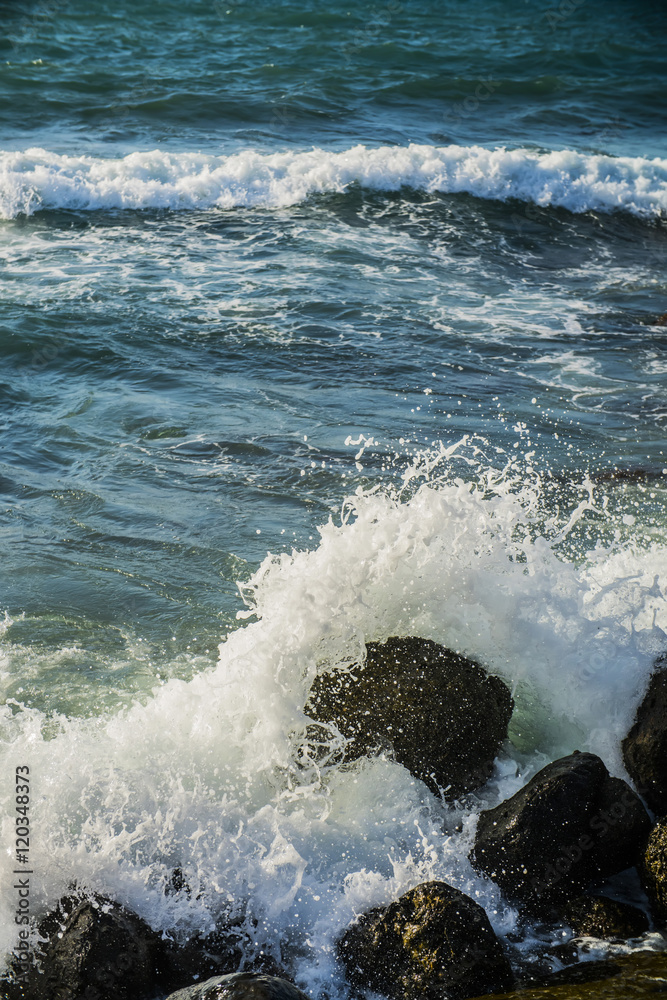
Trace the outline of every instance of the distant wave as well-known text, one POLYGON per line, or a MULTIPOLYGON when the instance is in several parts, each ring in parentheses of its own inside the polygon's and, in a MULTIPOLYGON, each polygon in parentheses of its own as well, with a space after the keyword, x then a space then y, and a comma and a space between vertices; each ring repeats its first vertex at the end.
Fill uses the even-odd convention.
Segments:
POLYGON ((477 146, 413 146, 368 148, 361 145, 339 152, 316 148, 301 152, 262 153, 248 150, 224 157, 192 152, 134 152, 122 158, 59 155, 39 148, 0 153, 0 218, 9 219, 47 209, 230 209, 236 207, 283 207, 296 204, 313 195, 346 191, 352 184, 380 191, 396 191, 405 187, 433 193, 464 192, 487 199, 516 199, 544 206, 559 206, 575 212, 622 210, 644 218, 667 214, 667 159, 589 155, 568 150, 546 153, 523 149, 487 149, 477 146))

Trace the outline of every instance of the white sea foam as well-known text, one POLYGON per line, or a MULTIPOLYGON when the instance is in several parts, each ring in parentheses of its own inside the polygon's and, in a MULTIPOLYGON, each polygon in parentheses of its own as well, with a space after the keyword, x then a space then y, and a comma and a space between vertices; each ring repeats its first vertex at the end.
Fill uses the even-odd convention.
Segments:
POLYGON ((406 187, 429 192, 466 192, 483 198, 505 200, 512 198, 545 206, 561 206, 575 212, 623 210, 642 217, 656 217, 667 212, 667 160, 585 154, 568 150, 543 153, 532 150, 457 146, 439 147, 412 144, 406 147, 367 148, 361 145, 342 151, 320 149, 298 152, 264 153, 250 150, 223 157, 191 152, 134 152, 122 158, 59 155, 39 148, 0 153, 0 217, 8 219, 42 209, 228 209, 236 207, 282 207, 296 204, 313 195, 346 191, 352 184, 387 192, 406 187))
MULTIPOLYGON (((246 589, 250 621, 220 644, 219 664, 186 681, 171 678, 148 700, 106 719, 46 719, 40 712, 6 706, 0 718, 3 775, 10 776, 16 765, 30 765, 34 807, 32 859, 35 904, 43 908, 76 879, 124 901, 157 927, 170 932, 207 931, 225 907, 246 915, 256 944, 290 966, 304 986, 345 996, 332 942, 353 915, 429 878, 443 878, 479 899, 500 934, 516 929, 516 913, 503 902, 495 886, 474 874, 467 860, 478 807, 505 798, 548 759, 577 748, 598 751, 615 774, 622 772, 617 743, 629 724, 655 654, 666 646, 667 610, 659 584, 667 569, 667 550, 658 546, 641 550, 600 547, 572 562, 562 552, 568 537, 589 515, 599 519, 605 506, 588 485, 563 514, 545 513, 539 480, 521 487, 506 475, 481 470, 477 482, 432 475, 458 451, 453 447, 407 473, 404 498, 376 491, 351 497, 339 522, 325 525, 314 550, 267 558, 246 589), (304 736, 304 706, 314 673, 357 660, 366 642, 395 634, 416 634, 437 640, 479 659, 511 684, 517 705, 511 731, 514 745, 475 806, 450 811, 402 767, 385 758, 341 769, 336 760, 337 734, 322 730, 319 754, 304 736), (163 891, 171 869, 178 864, 194 892, 169 895, 163 891)), ((2 784, 0 878, 6 887, 12 885, 13 804, 9 780, 2 784)), ((13 941, 12 897, 7 891, 0 896, 0 947, 8 949, 13 941)), ((461 450, 465 461, 479 462, 474 449, 461 450)))

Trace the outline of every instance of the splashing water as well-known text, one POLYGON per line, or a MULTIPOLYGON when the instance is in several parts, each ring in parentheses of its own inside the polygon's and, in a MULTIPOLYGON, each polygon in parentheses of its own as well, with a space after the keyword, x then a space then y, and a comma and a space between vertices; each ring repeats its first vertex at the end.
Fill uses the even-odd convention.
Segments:
MULTIPOLYGON (((501 935, 517 929, 517 916, 493 885, 474 872, 467 861, 478 811, 514 793, 545 761, 578 748, 599 753, 613 773, 622 774, 618 744, 630 723, 654 656, 666 647, 667 615, 660 583, 667 568, 667 547, 649 536, 624 545, 608 500, 586 480, 565 503, 554 484, 514 466, 492 468, 485 443, 467 438, 454 447, 420 455, 405 473, 400 490, 360 490, 345 500, 339 521, 328 520, 314 549, 267 557, 243 589, 248 623, 223 639, 217 664, 187 681, 171 678, 145 700, 110 716, 74 720, 9 703, 2 710, 3 774, 27 762, 34 777, 33 864, 40 907, 51 905, 75 880, 123 901, 159 929, 178 938, 209 929, 224 915, 237 917, 249 932, 248 960, 261 950, 290 967, 304 987, 346 996, 344 980, 335 959, 334 939, 358 912, 387 901, 425 879, 442 878, 478 899, 501 935), (313 725, 303 711, 315 673, 360 660, 365 642, 393 635, 420 635, 472 656, 508 682, 517 701, 508 744, 487 787, 455 807, 447 806, 387 756, 341 766, 341 738, 335 727, 313 725), (165 886, 178 865, 191 891, 166 895, 165 886), (597 543, 587 547, 583 528, 597 523, 597 543)), ((2 896, 2 949, 14 945, 12 903, 2 896)), ((13 842, 8 782, 4 783, 2 843, 13 842)), ((3 851, 1 878, 10 885, 12 859, 3 851)))

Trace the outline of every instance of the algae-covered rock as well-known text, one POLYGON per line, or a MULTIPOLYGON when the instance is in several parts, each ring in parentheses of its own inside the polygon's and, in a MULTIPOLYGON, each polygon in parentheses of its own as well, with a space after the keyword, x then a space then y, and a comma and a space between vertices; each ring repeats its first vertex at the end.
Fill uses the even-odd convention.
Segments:
POLYGON ((443 882, 434 881, 417 886, 386 907, 373 909, 347 930, 339 943, 339 953, 345 965, 350 982, 355 986, 376 991, 396 1000, 442 1000, 446 997, 455 1000, 510 989, 513 979, 508 961, 483 909, 465 894, 443 882))
POLYGON ((656 823, 650 833, 640 869, 642 879, 651 907, 651 911, 655 920, 659 925, 664 926, 667 922, 667 817, 656 823))
POLYGON ((224 975, 210 979, 205 982, 188 987, 170 995, 166 1000, 310 1000, 305 994, 290 982, 282 978, 249 972, 224 975))
POLYGON ((622 744, 624 762, 628 773, 645 799, 650 809, 659 816, 667 814, 667 654, 657 660, 645 695, 637 710, 634 723, 622 744))
POLYGON ((499 748, 506 736, 513 705, 510 692, 502 680, 489 674, 478 664, 429 640, 393 637, 382 643, 368 642, 366 663, 316 677, 305 711, 318 721, 335 723, 347 739, 346 758, 351 759, 385 748, 392 751, 396 759, 436 792, 442 789, 449 800, 480 786, 490 777, 499 748))
POLYGON ((563 918, 576 935, 600 938, 621 940, 640 936, 649 930, 649 921, 645 914, 636 907, 603 896, 583 895, 572 900, 564 907, 563 918))
MULTIPOLYGON (((582 962, 576 968, 577 976, 574 969, 568 969, 552 977, 552 985, 535 986, 497 995, 499 1000, 631 1000, 655 1000, 656 994, 664 993, 667 979, 667 955, 663 953, 642 951, 626 956, 615 956, 612 962, 582 962), (571 980, 564 984, 563 978, 571 980), (590 970, 585 966, 594 966, 590 970)), ((493 996, 485 1000, 494 1000, 493 996)))
POLYGON ((576 895, 595 880, 604 879, 636 863, 650 827, 649 817, 637 796, 625 782, 610 777, 601 759, 593 754, 576 752, 545 767, 521 790, 495 808, 481 813, 471 860, 478 869, 494 880, 509 897, 519 900, 538 910, 576 895))

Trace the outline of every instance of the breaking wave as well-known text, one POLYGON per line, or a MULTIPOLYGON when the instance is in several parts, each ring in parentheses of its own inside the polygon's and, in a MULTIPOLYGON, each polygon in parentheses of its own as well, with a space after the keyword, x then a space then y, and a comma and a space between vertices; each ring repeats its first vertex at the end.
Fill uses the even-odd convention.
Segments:
POLYGON ((9 219, 47 209, 91 210, 108 209, 230 209, 238 207, 284 207, 300 203, 310 196, 347 191, 353 185, 380 191, 396 191, 404 187, 431 193, 468 193, 482 198, 500 200, 516 199, 542 206, 558 206, 574 212, 622 210, 646 218, 662 216, 667 210, 667 160, 585 154, 569 150, 542 152, 532 150, 450 145, 445 147, 412 144, 408 146, 369 148, 360 144, 343 152, 316 148, 307 151, 266 153, 248 150, 223 157, 194 152, 134 152, 122 158, 61 155, 37 147, 21 152, 0 152, 0 218, 9 219))

